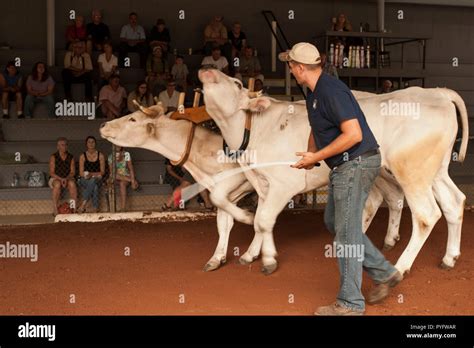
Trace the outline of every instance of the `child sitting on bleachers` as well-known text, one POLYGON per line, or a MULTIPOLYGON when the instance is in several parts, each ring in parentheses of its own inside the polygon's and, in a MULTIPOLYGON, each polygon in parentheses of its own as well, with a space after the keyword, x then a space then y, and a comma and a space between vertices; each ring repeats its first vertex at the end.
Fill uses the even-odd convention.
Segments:
POLYGON ((16 66, 14 61, 9 61, 6 66, 5 70, 0 76, 0 85, 2 92, 2 96, 3 118, 9 118, 9 101, 15 100, 17 105, 17 112, 18 118, 23 118, 23 112, 21 88, 22 86, 23 80, 22 76, 16 66))
POLYGON ((177 57, 176 55, 175 63, 172 68, 171 73, 172 76, 174 81, 175 81, 177 86, 181 91, 185 92, 187 88, 187 77, 189 73, 188 67, 187 66, 184 62, 184 60, 183 56, 179 55, 177 57))

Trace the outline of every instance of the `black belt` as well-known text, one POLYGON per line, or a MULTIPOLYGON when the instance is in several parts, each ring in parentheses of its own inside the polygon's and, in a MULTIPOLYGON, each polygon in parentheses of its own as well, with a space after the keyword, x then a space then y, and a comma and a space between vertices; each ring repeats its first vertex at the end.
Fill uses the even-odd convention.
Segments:
POLYGON ((365 152, 362 154, 349 159, 350 161, 355 159, 359 159, 359 160, 370 157, 376 155, 380 153, 379 148, 371 150, 365 152))
POLYGON ((375 155, 380 154, 380 152, 378 148, 377 149, 369 150, 360 155, 355 156, 351 157, 348 161, 345 161, 331 168, 332 169, 336 169, 334 168, 339 167, 353 160, 359 160, 359 161, 365 158, 367 158, 375 155))

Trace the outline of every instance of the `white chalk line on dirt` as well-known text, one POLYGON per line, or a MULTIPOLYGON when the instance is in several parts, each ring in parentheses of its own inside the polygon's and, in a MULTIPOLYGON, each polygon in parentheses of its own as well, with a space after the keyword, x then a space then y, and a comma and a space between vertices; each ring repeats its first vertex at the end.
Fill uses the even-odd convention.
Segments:
POLYGON ((95 213, 73 214, 60 214, 55 217, 55 222, 93 222, 116 221, 137 221, 145 223, 154 222, 181 222, 201 220, 216 216, 216 212, 198 212, 182 211, 160 212, 148 212, 130 212, 108 213, 95 213))

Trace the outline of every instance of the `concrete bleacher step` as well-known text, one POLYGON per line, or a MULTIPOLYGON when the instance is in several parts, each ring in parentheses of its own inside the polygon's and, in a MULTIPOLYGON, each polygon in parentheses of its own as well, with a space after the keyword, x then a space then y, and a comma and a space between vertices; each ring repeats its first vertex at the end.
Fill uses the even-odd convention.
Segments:
MULTIPOLYGON (((21 58, 21 69, 24 70, 23 67, 26 66, 33 66, 36 62, 41 61, 46 61, 46 50, 42 49, 26 49, 14 48, 12 49, 0 49, 0 65, 3 67, 8 61, 13 60, 17 58, 21 58)), ((31 67, 28 71, 29 72, 31 71, 31 67)))
POLYGON ((136 85, 138 81, 143 80, 144 80, 146 75, 144 69, 136 68, 121 68, 119 71, 120 79, 120 83, 123 85, 128 84, 132 84, 136 85))
MULTIPOLYGON (((18 152, 23 155, 29 155, 33 157, 36 162, 48 162, 50 155, 56 151, 56 140, 52 140, 50 141, 30 141, 0 142, 0 153, 5 153, 14 154, 18 152)), ((164 161, 164 157, 157 153, 148 150, 133 148, 127 148, 126 150, 130 152, 133 161, 164 161)), ((68 150, 76 157, 85 150, 85 145, 84 140, 77 140, 69 141, 68 150)), ((97 139, 97 149, 102 152, 107 154, 111 154, 112 145, 110 142, 101 139, 97 139)), ((62 134, 52 134, 51 138, 56 139, 56 138, 62 134)))
MULTIPOLYGON (((15 173, 19 174, 19 186, 27 186, 27 182, 24 176, 30 171, 42 171, 46 176, 46 180, 49 176, 49 164, 45 162, 39 163, 16 164, 0 165, 0 189, 3 188, 10 187, 15 173)), ((133 164, 137 180, 140 182, 159 182, 160 175, 164 176, 166 171, 166 167, 163 160, 157 160, 155 161, 133 161, 133 164)), ((76 173, 79 174, 78 159, 79 161, 79 153, 76 159, 76 173)))
POLYGON ((82 117, 76 120, 72 119, 67 120, 60 117, 56 119, 6 120, 2 122, 2 130, 4 137, 4 141, 47 141, 53 140, 60 136, 64 136, 70 140, 83 140, 90 135, 95 136, 98 140, 100 137, 99 130, 100 126, 106 119, 100 119, 88 120, 82 117))

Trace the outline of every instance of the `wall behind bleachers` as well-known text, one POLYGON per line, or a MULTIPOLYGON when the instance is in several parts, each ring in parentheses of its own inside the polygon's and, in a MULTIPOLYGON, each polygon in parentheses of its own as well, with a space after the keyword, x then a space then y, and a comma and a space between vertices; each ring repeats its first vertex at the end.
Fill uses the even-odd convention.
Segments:
POLYGON ((7 43, 15 48, 23 48, 44 49, 46 46, 46 1, 40 0, 17 0, 15 1, 2 1, 0 9, 0 43, 7 43))

